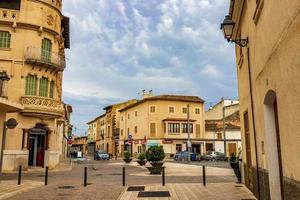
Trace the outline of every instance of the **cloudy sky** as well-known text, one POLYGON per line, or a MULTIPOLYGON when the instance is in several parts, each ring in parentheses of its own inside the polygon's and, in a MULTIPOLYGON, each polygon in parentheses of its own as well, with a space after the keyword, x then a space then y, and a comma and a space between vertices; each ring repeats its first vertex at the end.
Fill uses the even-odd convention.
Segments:
POLYGON ((64 74, 63 97, 65 102, 73 106, 72 122, 77 129, 75 134, 83 134, 86 130, 86 122, 103 113, 103 107, 114 103, 133 98, 139 98, 138 94, 142 89, 153 90, 155 95, 164 94, 174 94, 197 95, 204 99, 208 104, 213 104, 221 98, 237 98, 236 72, 234 62, 234 48, 224 40, 219 29, 220 23, 228 11, 229 0, 64 0, 64 14, 71 18, 71 49, 67 51, 68 66, 64 74))

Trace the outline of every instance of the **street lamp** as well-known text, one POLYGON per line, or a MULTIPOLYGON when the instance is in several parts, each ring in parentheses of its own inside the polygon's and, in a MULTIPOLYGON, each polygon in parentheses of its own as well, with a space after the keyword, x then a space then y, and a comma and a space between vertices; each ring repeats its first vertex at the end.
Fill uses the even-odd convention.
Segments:
POLYGON ((6 72, 0 72, 0 97, 8 98, 7 97, 7 89, 8 85, 7 83, 10 79, 7 74, 6 72))
POLYGON ((224 20, 220 28, 223 32, 225 39, 227 39, 228 42, 233 42, 238 45, 242 47, 246 47, 248 43, 248 38, 244 39, 232 39, 233 31, 234 28, 236 23, 233 21, 229 15, 226 15, 224 20))

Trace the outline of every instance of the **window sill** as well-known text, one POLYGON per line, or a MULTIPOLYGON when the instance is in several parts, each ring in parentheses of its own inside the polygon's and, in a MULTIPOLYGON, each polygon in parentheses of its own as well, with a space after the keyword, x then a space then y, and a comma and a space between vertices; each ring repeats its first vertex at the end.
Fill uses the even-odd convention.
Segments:
POLYGON ((1 51, 11 51, 13 49, 9 48, 0 48, 1 51))
POLYGON ((253 17, 254 22, 256 25, 260 17, 262 9, 263 9, 264 4, 264 0, 260 0, 257 4, 253 17))

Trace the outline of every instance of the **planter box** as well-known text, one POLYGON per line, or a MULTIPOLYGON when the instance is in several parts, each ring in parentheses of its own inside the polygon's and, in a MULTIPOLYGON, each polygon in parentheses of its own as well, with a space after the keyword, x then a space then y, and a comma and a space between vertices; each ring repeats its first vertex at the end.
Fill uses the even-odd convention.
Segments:
POLYGON ((137 162, 140 166, 144 166, 145 165, 147 161, 143 160, 138 160, 137 162))
POLYGON ((148 171, 149 169, 150 174, 161 174, 163 168, 161 167, 147 167, 148 171))
POLYGON ((161 168, 163 166, 164 162, 160 162, 154 163, 156 162, 150 162, 150 163, 152 166, 153 167, 159 168, 157 167, 161 168))
POLYGON ((128 159, 123 159, 125 163, 130 163, 132 160, 132 158, 128 159))

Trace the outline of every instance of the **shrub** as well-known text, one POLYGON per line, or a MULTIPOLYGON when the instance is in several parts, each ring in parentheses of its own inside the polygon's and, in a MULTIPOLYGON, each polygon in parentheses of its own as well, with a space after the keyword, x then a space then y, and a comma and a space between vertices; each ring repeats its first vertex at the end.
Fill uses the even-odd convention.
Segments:
POLYGON ((131 157, 131 153, 127 151, 125 151, 124 154, 124 159, 130 159, 131 157))
POLYGON ((138 157, 139 158, 137 159, 142 161, 146 159, 146 157, 144 153, 140 153, 138 157))
POLYGON ((163 160, 165 156, 165 155, 164 151, 163 146, 151 146, 151 148, 150 146, 146 152, 146 156, 147 160, 151 162, 155 162, 155 163, 163 160))

